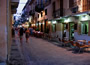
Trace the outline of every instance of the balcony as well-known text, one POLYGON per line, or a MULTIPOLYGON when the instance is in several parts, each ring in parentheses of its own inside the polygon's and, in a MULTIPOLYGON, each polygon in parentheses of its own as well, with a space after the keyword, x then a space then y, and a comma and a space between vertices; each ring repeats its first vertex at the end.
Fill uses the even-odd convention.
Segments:
POLYGON ((55 11, 53 11, 53 17, 56 18, 60 18, 58 17, 63 16, 63 9, 58 9, 55 11))
POLYGON ((71 9, 72 13, 77 13, 78 11, 78 6, 73 7, 71 9))
POLYGON ((35 10, 36 12, 40 12, 44 10, 44 5, 42 4, 39 4, 35 5, 35 10))
POLYGON ((83 1, 79 0, 75 0, 77 1, 74 1, 73 6, 69 9, 71 9, 72 13, 77 13, 81 12, 90 11, 90 6, 89 8, 90 4, 90 0, 81 0, 83 1))
POLYGON ((47 7, 50 3, 51 5, 51 0, 48 0, 44 2, 44 7, 47 7))

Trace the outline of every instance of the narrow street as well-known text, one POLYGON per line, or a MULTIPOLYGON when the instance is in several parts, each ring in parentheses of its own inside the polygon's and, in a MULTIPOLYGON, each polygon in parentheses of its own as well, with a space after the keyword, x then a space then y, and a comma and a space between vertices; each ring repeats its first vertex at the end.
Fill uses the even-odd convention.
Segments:
POLYGON ((86 52, 82 53, 78 54, 80 53, 73 53, 73 51, 69 51, 70 48, 66 48, 60 47, 56 45, 55 46, 56 42, 51 42, 43 39, 32 37, 29 38, 29 42, 27 43, 25 42, 25 38, 23 38, 23 42, 21 45, 19 42, 19 38, 18 37, 14 40, 16 40, 16 43, 18 47, 22 60, 23 58, 23 62, 24 64, 22 65, 90 65, 90 61, 89 63, 90 59, 90 53, 84 53, 86 52))

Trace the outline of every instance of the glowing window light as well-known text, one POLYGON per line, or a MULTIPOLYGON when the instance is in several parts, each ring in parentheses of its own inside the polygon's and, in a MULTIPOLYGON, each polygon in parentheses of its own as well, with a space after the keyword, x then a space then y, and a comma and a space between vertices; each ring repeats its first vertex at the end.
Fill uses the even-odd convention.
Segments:
POLYGON ((81 19, 81 21, 84 21, 89 20, 89 17, 87 16, 82 16, 81 19))
POLYGON ((70 22, 70 21, 69 17, 67 20, 66 18, 64 22, 66 23, 70 22))
POLYGON ((58 23, 56 21, 52 21, 53 25, 54 24, 58 23))
POLYGON ((49 22, 48 20, 48 24, 51 24, 50 20, 49 22))

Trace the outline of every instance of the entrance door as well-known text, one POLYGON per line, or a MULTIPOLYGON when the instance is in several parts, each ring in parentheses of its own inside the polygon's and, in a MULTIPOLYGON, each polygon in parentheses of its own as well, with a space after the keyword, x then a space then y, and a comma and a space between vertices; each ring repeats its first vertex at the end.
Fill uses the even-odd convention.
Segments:
POLYGON ((68 24, 64 23, 63 24, 63 40, 66 36, 67 28, 68 28, 68 24))
POLYGON ((43 32, 43 24, 41 24, 41 32, 43 32))
POLYGON ((70 22, 69 27, 70 27, 69 31, 70 29, 69 34, 69 38, 70 40, 74 40, 74 23, 70 22))

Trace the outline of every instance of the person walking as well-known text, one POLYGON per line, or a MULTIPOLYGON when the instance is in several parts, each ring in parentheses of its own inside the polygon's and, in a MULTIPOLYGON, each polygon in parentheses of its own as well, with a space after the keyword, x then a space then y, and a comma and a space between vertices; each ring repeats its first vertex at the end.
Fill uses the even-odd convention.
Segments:
POLYGON ((23 32, 23 28, 20 28, 19 33, 20 42, 22 43, 23 32))
POLYGON ((28 44, 28 38, 29 40, 30 33, 29 29, 26 29, 25 35, 26 37, 26 41, 28 44))

